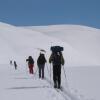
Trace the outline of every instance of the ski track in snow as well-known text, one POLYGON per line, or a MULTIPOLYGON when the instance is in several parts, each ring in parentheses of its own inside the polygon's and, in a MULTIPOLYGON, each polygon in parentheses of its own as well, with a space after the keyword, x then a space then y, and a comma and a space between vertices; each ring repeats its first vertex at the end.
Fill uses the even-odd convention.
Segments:
POLYGON ((31 98, 29 99, 35 98, 36 100, 40 100, 41 98, 45 100, 48 98, 48 100, 79 100, 78 98, 73 96, 68 90, 67 92, 64 88, 63 91, 56 89, 53 88, 53 84, 51 84, 49 79, 45 78, 44 80, 38 78, 37 73, 34 77, 34 75, 29 75, 28 72, 25 71, 25 69, 22 69, 14 70, 13 66, 7 65, 0 65, 0 78, 2 79, 0 90, 2 91, 0 95, 0 96, 2 99, 3 100, 13 99, 16 100, 20 100, 24 99, 25 100, 29 100, 26 98, 31 98))

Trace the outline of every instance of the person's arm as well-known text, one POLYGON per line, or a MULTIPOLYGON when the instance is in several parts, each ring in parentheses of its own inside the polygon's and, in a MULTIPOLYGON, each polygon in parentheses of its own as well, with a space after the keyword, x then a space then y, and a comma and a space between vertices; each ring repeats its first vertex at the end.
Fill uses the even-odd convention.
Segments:
POLYGON ((49 63, 53 62, 52 61, 52 53, 49 59, 49 63))
POLYGON ((47 62, 46 58, 44 56, 45 62, 46 63, 47 62))
POLYGON ((62 54, 61 56, 61 64, 64 65, 65 63, 63 56, 62 54))
POLYGON ((26 59, 26 61, 29 61, 29 59, 26 59))

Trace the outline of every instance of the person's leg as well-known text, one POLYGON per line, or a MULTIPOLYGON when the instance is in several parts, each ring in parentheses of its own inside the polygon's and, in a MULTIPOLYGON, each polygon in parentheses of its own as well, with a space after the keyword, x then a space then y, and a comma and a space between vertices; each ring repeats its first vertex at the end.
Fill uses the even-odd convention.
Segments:
POLYGON ((39 78, 41 78, 41 73, 42 69, 41 65, 39 65, 39 78))
POLYGON ((33 64, 31 64, 30 67, 30 73, 33 74, 33 64))
POLYGON ((17 66, 15 66, 15 69, 17 69, 17 66))
POLYGON ((44 65, 45 67, 44 63, 41 67, 42 67, 41 71, 42 69, 42 78, 44 78, 44 65))
POLYGON ((34 74, 34 68, 33 70, 34 66, 32 63, 32 74, 34 74))
POLYGON ((58 69, 58 74, 57 72, 58 76, 57 74, 58 78, 58 88, 62 87, 61 86, 61 66, 59 64, 58 69))
POLYGON ((33 74, 33 67, 31 67, 31 74, 33 74))
POLYGON ((54 88, 57 88, 57 77, 56 66, 53 66, 53 78, 54 84, 54 88))

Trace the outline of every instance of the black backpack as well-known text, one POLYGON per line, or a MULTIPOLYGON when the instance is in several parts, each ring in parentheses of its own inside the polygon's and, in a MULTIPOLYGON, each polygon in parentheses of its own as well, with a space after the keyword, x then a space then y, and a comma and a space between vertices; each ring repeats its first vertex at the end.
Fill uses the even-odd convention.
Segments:
POLYGON ((54 53, 53 56, 52 61, 53 59, 53 64, 56 65, 60 65, 61 63, 61 55, 56 53, 54 53))
POLYGON ((50 48, 52 52, 56 52, 54 53, 59 52, 60 52, 64 50, 64 48, 60 46, 51 46, 51 48, 50 48))

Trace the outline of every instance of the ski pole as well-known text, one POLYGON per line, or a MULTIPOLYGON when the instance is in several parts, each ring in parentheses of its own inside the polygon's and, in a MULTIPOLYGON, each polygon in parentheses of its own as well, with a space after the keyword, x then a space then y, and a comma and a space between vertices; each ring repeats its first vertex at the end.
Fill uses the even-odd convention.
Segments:
POLYGON ((66 80, 67 80, 66 75, 66 71, 65 73, 64 65, 63 67, 64 75, 66 80))
POLYGON ((66 73, 63 65, 64 77, 65 75, 65 81, 67 85, 67 89, 70 91, 67 78, 66 75, 66 73))
POLYGON ((68 84, 66 74, 64 66, 63 67, 64 74, 65 78, 65 81, 68 87, 68 84))
POLYGON ((35 76, 38 70, 38 67, 34 73, 35 76))
POLYGON ((50 74, 49 71, 47 63, 46 62, 47 70, 48 74, 50 74))
POLYGON ((50 84, 51 82, 51 62, 50 64, 50 84))
POLYGON ((27 67, 28 67, 27 61, 26 63, 26 67, 25 70, 26 68, 26 73, 28 73, 27 67))

